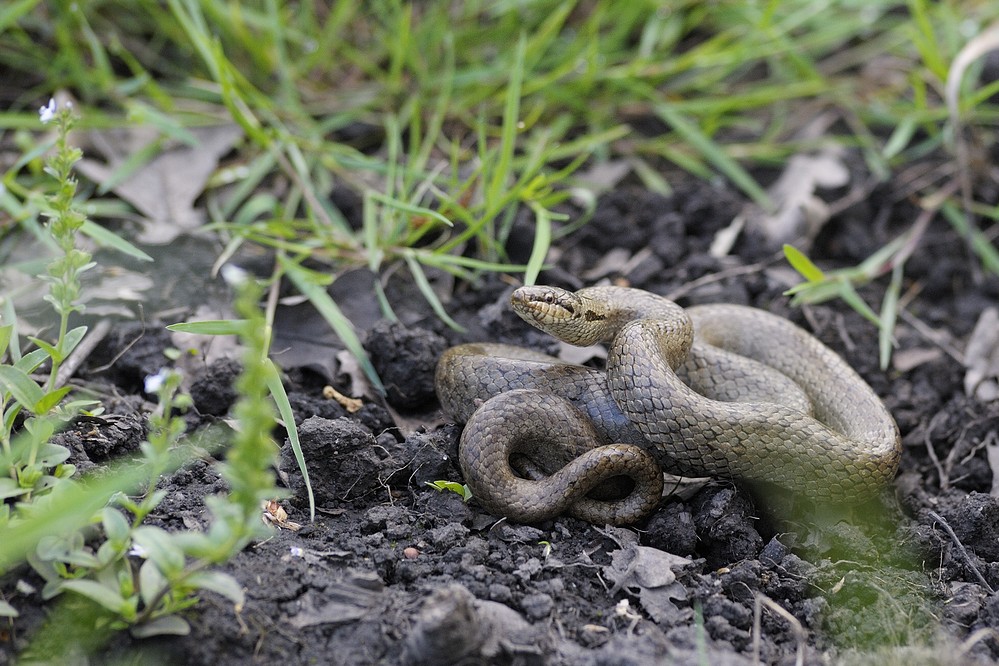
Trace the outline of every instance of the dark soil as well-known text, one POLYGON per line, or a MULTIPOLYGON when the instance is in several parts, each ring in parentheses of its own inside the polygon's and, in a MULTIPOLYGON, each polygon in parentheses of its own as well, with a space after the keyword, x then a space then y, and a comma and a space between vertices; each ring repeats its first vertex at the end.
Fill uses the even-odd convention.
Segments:
MULTIPOLYGON (((192 635, 138 641, 120 633, 92 659, 93 663, 259 664, 659 664, 808 663, 869 663, 889 656, 901 663, 992 663, 999 658, 999 640, 980 629, 999 630, 999 499, 993 495, 987 448, 999 445, 999 403, 980 403, 963 395, 963 367, 905 319, 897 327, 897 352, 918 360, 879 370, 875 328, 839 301, 798 309, 782 293, 795 279, 774 246, 748 227, 726 257, 711 257, 708 246, 743 206, 734 192, 693 182, 668 199, 627 185, 602 197, 592 222, 560 243, 541 282, 576 288, 604 279, 678 297, 680 303, 732 302, 750 304, 790 318, 844 356, 882 396, 901 427, 904 449, 898 481, 878 499, 843 515, 717 481, 670 496, 652 518, 633 529, 603 528, 565 517, 531 526, 499 521, 457 495, 428 487, 426 481, 462 479, 455 463, 459 429, 438 413, 432 378, 436 358, 448 344, 485 339, 555 350, 551 340, 522 323, 505 305, 513 283, 493 276, 474 287, 459 284, 446 307, 469 332, 461 336, 443 326, 404 279, 389 281, 388 292, 405 324, 365 321, 367 349, 388 388, 387 405, 369 397, 355 414, 322 395, 327 382, 349 395, 350 379, 329 359, 284 368, 320 513, 310 524, 300 475, 286 443, 279 474, 293 495, 282 503, 302 530, 279 530, 223 567, 245 585, 247 601, 241 609, 210 593, 188 614, 192 635)), ((143 436, 142 378, 158 369, 170 340, 149 322, 140 336, 134 324, 121 325, 78 375, 108 397, 106 416, 79 422, 62 435, 83 470, 135 449, 143 436)), ((906 268, 906 310, 953 347, 962 348, 981 311, 999 297, 999 279, 975 280, 964 242, 942 221, 933 223, 906 268)), ((825 267, 854 265, 908 227, 916 212, 886 187, 829 221, 809 254, 825 267)), ((204 495, 226 491, 212 463, 198 459, 163 482, 169 494, 152 520, 172 530, 205 527, 204 495)), ((1 590, 23 615, 0 633, 0 663, 11 663, 24 646, 60 631, 40 598, 40 582, 25 568, 6 577, 1 590)), ((190 387, 197 407, 188 416, 192 429, 223 417, 232 403, 233 363, 224 360, 201 368, 190 387)), ((881 303, 883 283, 862 289, 869 303, 881 303)), ((297 315, 286 318, 284 335, 295 338, 297 315)))

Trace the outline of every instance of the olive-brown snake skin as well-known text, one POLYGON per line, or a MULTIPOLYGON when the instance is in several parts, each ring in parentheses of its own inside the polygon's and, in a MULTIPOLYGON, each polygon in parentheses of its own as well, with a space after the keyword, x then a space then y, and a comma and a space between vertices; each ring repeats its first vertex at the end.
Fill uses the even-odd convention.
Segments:
POLYGON ((523 522, 536 522, 567 511, 592 522, 631 523, 653 510, 662 493, 662 469, 676 474, 727 477, 750 482, 770 482, 818 501, 843 502, 868 498, 893 479, 902 451, 897 426, 878 396, 839 356, 789 321, 755 308, 733 305, 704 305, 685 309, 650 292, 620 287, 593 287, 573 293, 554 287, 521 287, 512 295, 512 306, 523 319, 571 344, 585 345, 609 341, 606 371, 598 371, 510 345, 482 344, 463 345, 447 350, 438 363, 435 385, 445 411, 466 424, 460 443, 460 465, 474 496, 489 512, 523 522), (636 491, 623 500, 603 501, 584 497, 604 480, 621 475, 633 478, 636 491), (519 469, 538 467, 531 480, 519 477, 511 467, 510 459, 525 461, 519 469))

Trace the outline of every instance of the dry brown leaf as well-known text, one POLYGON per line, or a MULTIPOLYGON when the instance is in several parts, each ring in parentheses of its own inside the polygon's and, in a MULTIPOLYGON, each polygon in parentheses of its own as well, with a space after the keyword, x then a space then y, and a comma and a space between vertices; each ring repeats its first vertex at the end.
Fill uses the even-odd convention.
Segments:
MULTIPOLYGON (((232 148, 242 135, 242 131, 237 125, 218 125, 187 130, 198 140, 194 146, 168 140, 159 152, 125 179, 110 188, 113 192, 136 208, 148 221, 139 239, 142 243, 168 244, 180 234, 203 224, 204 215, 192 205, 202 193, 209 178, 216 169, 220 158, 232 148)), ((104 156, 104 163, 90 158, 82 159, 77 166, 81 173, 98 184, 106 183, 126 161, 162 137, 153 127, 125 127, 93 132, 88 135, 93 150, 104 156)))
POLYGON ((275 500, 267 500, 262 503, 262 520, 265 524, 274 526, 281 529, 286 529, 290 531, 297 531, 301 529, 301 524, 289 520, 286 510, 275 500))
POLYGON ((791 158, 779 179, 769 188, 768 192, 777 209, 770 214, 755 206, 750 206, 745 213, 746 225, 760 229, 771 242, 779 244, 813 238, 829 218, 828 209, 824 201, 816 195, 816 190, 842 187, 849 182, 850 173, 843 163, 838 149, 830 147, 814 155, 797 155, 791 158))
POLYGON ((983 402, 999 399, 999 309, 990 306, 982 312, 968 341, 964 356, 966 369, 964 384, 965 393, 983 402))

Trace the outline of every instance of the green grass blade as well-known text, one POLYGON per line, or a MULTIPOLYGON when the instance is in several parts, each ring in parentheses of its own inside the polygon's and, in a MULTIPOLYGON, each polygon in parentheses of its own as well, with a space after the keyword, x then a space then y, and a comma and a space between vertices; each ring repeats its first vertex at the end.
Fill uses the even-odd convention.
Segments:
POLYGON ((957 206, 948 202, 941 209, 949 223, 964 237, 970 239, 971 246, 987 270, 999 275, 999 252, 989 239, 981 231, 976 228, 969 227, 967 217, 957 206))
POLYGON ((408 249, 406 249, 403 254, 410 271, 413 276, 418 288, 439 318, 447 324, 450 328, 462 332, 466 330, 448 315, 429 282, 420 264, 416 258, 416 254, 408 249))
POLYGON ((206 321, 187 322, 183 322, 167 325, 166 328, 171 331, 202 335, 237 335, 241 334, 246 325, 246 320, 204 320, 206 321))
POLYGON ((890 360, 893 347, 894 335, 898 314, 898 308, 903 276, 903 264, 895 264, 892 273, 892 277, 882 302, 879 329, 879 362, 882 370, 887 369, 890 360))
POLYGON ((8 28, 16 23, 19 18, 32 10, 42 0, 18 0, 0 9, 0 35, 8 28))
POLYGON ((267 385, 282 420, 298 465, 302 474, 308 497, 310 513, 310 521, 315 521, 315 501, 308 469, 301 446, 293 411, 287 394, 275 364, 268 358, 265 362, 267 373, 267 385))
POLYGON ((83 224, 81 231, 95 241, 99 245, 112 248, 129 256, 138 260, 152 262, 153 258, 149 255, 118 235, 89 220, 85 220, 83 224))
POLYGON ((861 297, 851 282, 845 279, 839 280, 840 290, 840 296, 848 305, 865 318, 876 326, 880 327, 881 321, 879 317, 861 297))
POLYGON ((526 36, 521 34, 516 48, 505 100, 499 153, 487 191, 487 200, 492 207, 503 198, 502 193, 507 184, 512 167, 512 161, 516 145, 516 138, 519 121, 519 112, 525 66, 526 36))
POLYGON ((534 285, 543 266, 551 245, 552 233, 551 225, 552 217, 550 211, 532 201, 529 205, 535 214, 535 231, 534 240, 524 277, 524 285, 534 285))
POLYGON ((824 272, 816 265, 802 252, 790 244, 783 244, 783 250, 785 257, 791 266, 806 280, 811 283, 821 282, 827 278, 824 272))
POLYGON ((758 205, 768 211, 773 210, 773 203, 765 192, 748 173, 717 144, 713 141, 694 124, 668 104, 658 103, 653 106, 656 114, 673 128, 680 137, 689 143, 758 205))
POLYGON ((306 297, 329 324, 345 346, 357 360, 366 376, 374 388, 380 395, 384 395, 385 389, 351 324, 324 288, 318 285, 304 268, 280 253, 278 259, 282 267, 297 289, 306 297))

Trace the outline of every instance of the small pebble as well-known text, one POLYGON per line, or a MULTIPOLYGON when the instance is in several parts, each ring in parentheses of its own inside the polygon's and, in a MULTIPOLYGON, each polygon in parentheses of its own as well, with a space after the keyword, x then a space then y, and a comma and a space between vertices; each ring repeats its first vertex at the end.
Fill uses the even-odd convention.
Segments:
POLYGON ((413 560, 419 557, 420 552, 417 548, 411 547, 406 547, 403 552, 404 556, 408 559, 413 560))

